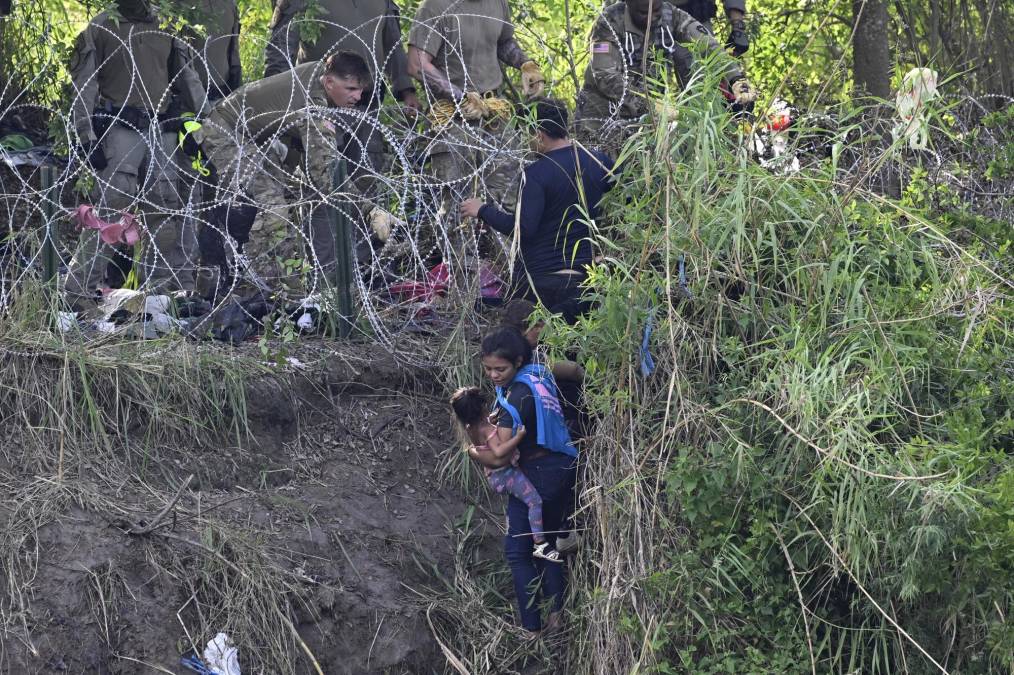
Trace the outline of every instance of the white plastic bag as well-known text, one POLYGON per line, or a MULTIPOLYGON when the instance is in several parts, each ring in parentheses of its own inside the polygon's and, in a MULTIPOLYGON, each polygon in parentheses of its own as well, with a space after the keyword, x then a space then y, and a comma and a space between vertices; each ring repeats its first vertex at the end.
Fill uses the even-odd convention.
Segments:
POLYGON ((238 648, 234 646, 227 634, 219 632, 207 645, 203 654, 205 664, 218 675, 241 675, 238 656, 238 648))
POLYGON ((938 73, 928 68, 913 68, 904 77, 896 97, 896 105, 899 121, 894 128, 893 133, 895 140, 906 138, 911 149, 924 150, 928 147, 929 135, 929 125, 925 110, 926 104, 937 96, 938 73))

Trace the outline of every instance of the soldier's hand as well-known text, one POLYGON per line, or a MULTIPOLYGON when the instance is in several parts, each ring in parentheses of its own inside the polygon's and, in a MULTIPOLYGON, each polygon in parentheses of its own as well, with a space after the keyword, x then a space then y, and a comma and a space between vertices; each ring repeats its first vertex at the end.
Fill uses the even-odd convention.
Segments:
POLYGON ((745 78, 741 78, 730 84, 731 91, 734 97, 735 103, 740 105, 745 106, 756 101, 758 95, 756 91, 745 78))
POLYGON ((87 164, 96 172, 104 170, 109 164, 101 144, 96 141, 82 143, 78 148, 78 154, 86 164, 87 164))
POLYGON ((488 113, 488 109, 480 94, 473 92, 468 92, 461 101, 459 107, 462 117, 466 120, 477 120, 485 117, 488 113))
POLYGON ((421 103, 415 91, 410 89, 405 91, 402 96, 401 102, 404 107, 414 112, 419 112, 423 109, 421 103))
POLYGON ((733 53, 737 57, 747 52, 750 44, 749 35, 746 28, 746 22, 742 19, 731 21, 731 31, 726 45, 733 53))
POLYGON ((382 242, 387 242, 393 230, 404 225, 404 221, 382 208, 374 207, 369 216, 369 224, 374 235, 382 242))
POLYGON ((527 98, 534 98, 542 95, 545 88, 545 78, 538 65, 533 61, 528 61, 521 65, 521 80, 522 94, 527 98))

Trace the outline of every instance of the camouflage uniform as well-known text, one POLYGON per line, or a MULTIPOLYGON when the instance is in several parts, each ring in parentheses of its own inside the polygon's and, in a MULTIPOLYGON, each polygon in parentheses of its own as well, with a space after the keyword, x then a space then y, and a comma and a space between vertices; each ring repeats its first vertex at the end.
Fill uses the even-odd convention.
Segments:
POLYGON ((399 100, 408 92, 414 93, 414 85, 407 69, 407 56, 402 45, 398 6, 391 0, 317 0, 316 6, 325 12, 311 25, 300 22, 307 8, 308 0, 277 0, 271 26, 271 36, 266 52, 265 77, 286 71, 298 63, 326 60, 328 56, 339 51, 350 51, 362 57, 369 67, 376 86, 372 92, 367 92, 356 109, 369 116, 347 117, 354 122, 356 144, 338 149, 353 162, 352 169, 367 162, 378 171, 383 169, 383 138, 376 124, 367 121, 375 118, 388 86, 399 100), (308 39, 302 34, 310 30, 320 31, 315 40, 308 39), (380 69, 387 73, 389 84, 380 77, 380 69))
MULTIPOLYGON (((516 41, 506 0, 424 0, 417 12, 409 38, 410 45, 430 55, 435 66, 445 74, 452 85, 462 92, 476 92, 483 95, 495 95, 504 83, 500 62, 517 67, 529 60, 516 41)), ((479 121, 465 121, 456 116, 445 124, 436 126, 427 150, 435 180, 442 185, 445 198, 444 211, 451 209, 449 202, 474 196, 470 178, 482 177, 487 197, 500 202, 509 210, 515 204, 520 167, 517 159, 518 143, 508 120, 501 116, 492 116, 479 121)), ((430 99, 448 99, 445 92, 430 92, 430 99)))
MULTIPOLYGON (((704 26, 669 2, 662 2, 660 17, 652 22, 648 45, 652 50, 647 60, 647 74, 641 71, 644 58, 645 32, 633 24, 624 2, 618 2, 604 9, 593 28, 591 40, 591 60, 585 71, 584 85, 578 95, 575 122, 578 139, 586 145, 601 148, 614 158, 625 140, 637 127, 637 123, 648 111, 647 80, 667 80, 672 73, 681 79, 686 78, 692 59, 690 52, 680 43, 701 42, 709 51, 725 53, 704 26)), ((727 57, 726 76, 730 83, 745 76, 736 60, 727 57)))
MULTIPOLYGON (((717 4, 715 0, 671 0, 673 5, 687 13, 699 22, 713 35, 712 19, 717 15, 717 4)), ((745 0, 724 0, 722 4, 726 12, 738 10, 744 14, 746 13, 746 5, 745 0)))
POLYGON ((198 0, 194 20, 202 25, 205 30, 203 36, 193 33, 185 36, 193 52, 193 70, 199 75, 211 101, 217 101, 238 88, 242 83, 242 70, 239 51, 240 17, 236 0, 198 0))
MULTIPOLYGON (((296 175, 282 156, 301 147, 301 172, 309 181, 302 186, 313 201, 320 203, 332 192, 332 173, 338 156, 335 149, 339 134, 332 120, 334 112, 321 83, 322 63, 310 62, 274 76, 247 84, 216 104, 196 136, 218 175, 219 201, 250 200, 259 209, 243 251, 246 263, 244 291, 249 290, 248 284, 262 291, 276 290, 276 284, 292 294, 300 289, 301 270, 305 262, 304 243, 306 236, 291 213, 285 191, 296 175)), ((334 249, 323 245, 317 253, 318 264, 325 267, 334 265, 334 249)), ((311 221, 324 228, 324 219, 316 218, 311 221)), ((310 232, 315 241, 322 241, 320 233, 310 232)), ((359 194, 351 185, 343 190, 359 194)))
MULTIPOLYGON (((200 114, 206 102, 200 80, 185 61, 185 46, 172 36, 160 31, 158 19, 145 10, 127 14, 115 20, 106 11, 97 15, 77 38, 69 65, 75 93, 71 116, 73 127, 82 144, 98 143, 108 162, 106 167, 95 172, 95 186, 90 197, 99 207, 103 218, 116 220, 118 211, 139 210, 144 227, 141 276, 157 291, 193 290, 196 241, 193 229, 180 216, 182 204, 178 166, 185 160, 178 148, 175 114, 169 111, 174 92, 183 105, 200 114)), ((94 290, 104 282, 107 265, 115 251, 101 242, 96 231, 82 232, 66 283, 69 304, 77 311, 94 307, 94 290)))

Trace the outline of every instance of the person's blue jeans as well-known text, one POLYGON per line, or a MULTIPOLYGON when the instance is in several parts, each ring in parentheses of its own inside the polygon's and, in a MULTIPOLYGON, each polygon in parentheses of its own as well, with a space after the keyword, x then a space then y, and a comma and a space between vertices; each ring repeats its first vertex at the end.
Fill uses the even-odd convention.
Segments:
MULTIPOLYGON (((562 609, 566 587, 565 563, 556 563, 533 558, 533 541, 528 519, 528 507, 520 499, 510 496, 507 506, 508 531, 504 543, 505 556, 512 574, 522 627, 533 631, 541 629, 540 596, 550 602, 551 612, 562 609)), ((576 472, 576 459, 562 453, 550 452, 547 456, 524 463, 520 467, 543 499, 543 521, 547 541, 555 547, 557 533, 564 529, 573 509, 576 472)))

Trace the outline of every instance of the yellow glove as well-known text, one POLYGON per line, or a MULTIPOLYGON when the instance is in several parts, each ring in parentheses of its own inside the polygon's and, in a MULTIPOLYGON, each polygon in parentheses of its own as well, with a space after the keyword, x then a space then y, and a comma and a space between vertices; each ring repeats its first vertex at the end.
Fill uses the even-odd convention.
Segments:
POLYGON ((466 120, 477 120, 482 118, 488 114, 488 108, 481 95, 476 92, 468 92, 460 102, 459 107, 462 117, 466 120))
POLYGON ((528 61, 521 65, 521 82, 522 94, 528 98, 534 98, 542 95, 545 88, 545 79, 538 65, 533 61, 528 61))
POLYGON ((736 103, 742 105, 754 102, 758 96, 757 92, 752 87, 748 81, 744 78, 740 78, 731 84, 731 91, 735 98, 736 103))
POLYGON ((405 224, 403 221, 384 209, 378 207, 374 207, 369 216, 369 223, 372 231, 377 238, 382 242, 387 242, 390 237, 392 230, 405 224))

